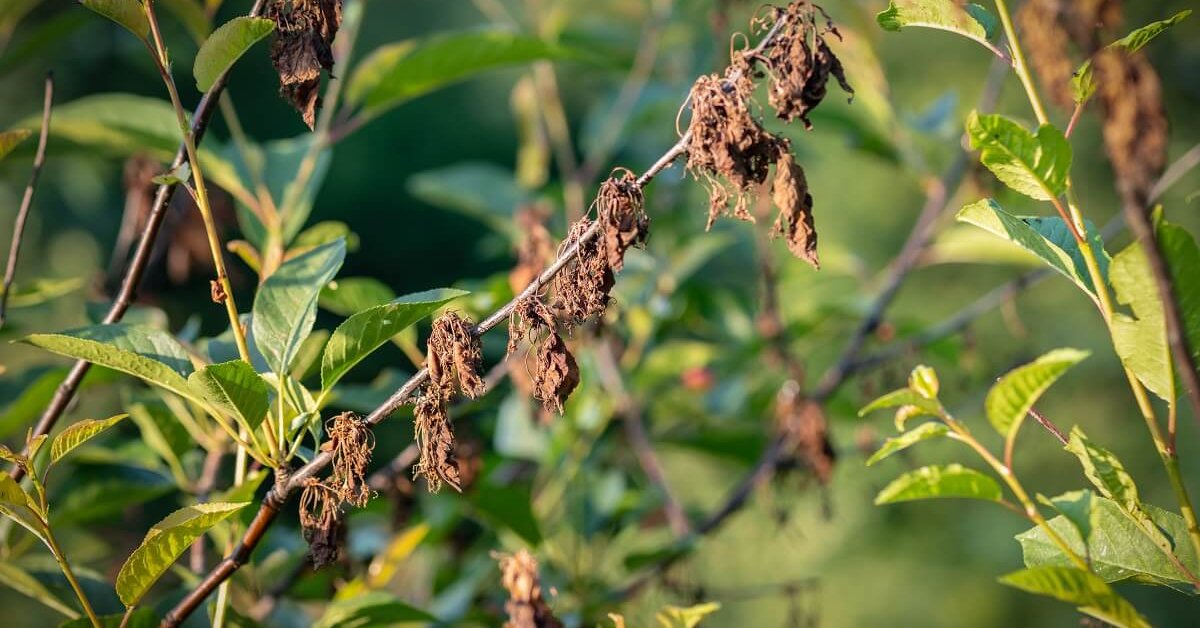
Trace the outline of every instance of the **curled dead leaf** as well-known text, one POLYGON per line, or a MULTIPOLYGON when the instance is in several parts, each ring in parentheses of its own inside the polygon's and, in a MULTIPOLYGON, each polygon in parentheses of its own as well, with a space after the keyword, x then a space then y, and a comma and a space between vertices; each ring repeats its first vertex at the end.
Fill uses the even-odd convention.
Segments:
POLYGON ((332 71, 334 63, 332 45, 342 19, 342 0, 270 0, 264 11, 264 16, 274 21, 276 25, 270 55, 280 80, 280 94, 294 106, 310 129, 315 127, 315 113, 320 104, 319 93, 321 70, 332 71))
POLYGON ((772 197, 779 212, 771 230, 771 237, 783 236, 792 254, 808 263, 816 269, 820 268, 817 246, 817 232, 814 225, 813 202, 803 169, 796 163, 788 150, 782 150, 777 161, 772 197))

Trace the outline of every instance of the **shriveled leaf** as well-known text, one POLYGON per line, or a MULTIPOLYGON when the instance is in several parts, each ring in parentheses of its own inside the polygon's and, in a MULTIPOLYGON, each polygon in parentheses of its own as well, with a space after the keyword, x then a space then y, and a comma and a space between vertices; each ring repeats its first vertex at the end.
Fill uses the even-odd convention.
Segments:
POLYGON ((870 466, 896 453, 922 441, 943 436, 948 432, 948 427, 939 423, 927 422, 897 437, 887 439, 881 447, 865 463, 870 466))
POLYGON ((687 607, 681 607, 669 605, 663 607, 656 615, 656 619, 662 628, 694 628, 700 625, 704 618, 720 610, 721 606, 718 602, 708 602, 687 607))
POLYGON ((57 435, 51 442, 51 463, 57 462, 72 451, 96 436, 110 428, 126 418, 129 414, 119 414, 108 419, 98 420, 82 420, 70 426, 57 435))
POLYGON ((356 628, 369 628, 393 626, 410 623, 423 623, 438 622, 437 618, 420 609, 410 606, 389 593, 379 592, 367 592, 353 598, 335 601, 327 606, 324 613, 313 626, 317 628, 328 628, 352 626, 356 628))
POLYGON ((137 0, 79 0, 83 6, 115 22, 128 30, 142 40, 147 40, 150 34, 150 27, 141 2, 137 0))
POLYGON ((1172 361, 1166 333, 1164 310, 1157 286, 1150 268, 1142 243, 1134 242, 1114 256, 1110 265, 1110 279, 1118 302, 1131 308, 1132 316, 1119 312, 1115 313, 1112 322, 1112 335, 1114 347, 1126 368, 1133 372, 1146 387, 1164 400, 1173 400, 1176 395, 1172 361))
POLYGON ((238 16, 217 28, 202 44, 195 58, 193 72, 199 92, 207 92, 220 76, 232 67, 239 58, 256 43, 271 34, 275 28, 274 21, 264 18, 245 16, 238 16))
POLYGON ((51 334, 33 334, 22 341, 61 355, 86 361, 134 376, 187 398, 196 398, 190 392, 185 378, 193 369, 186 350, 167 332, 146 327, 119 323, 97 325, 51 334))
POLYGON ((1060 130, 1050 125, 1042 125, 1034 135, 1017 123, 1001 115, 972 112, 968 118, 966 126, 971 148, 980 151, 980 160, 997 178, 1014 190, 1038 200, 1052 200, 1065 192, 1072 159, 1072 148, 1060 130))
POLYGON ((0 159, 2 159, 17 146, 27 138, 32 135, 32 131, 28 129, 15 129, 7 131, 0 132, 0 159))
POLYGON ((80 616, 79 612, 63 601, 52 592, 36 578, 10 561, 0 561, 0 583, 28 597, 37 601, 70 619, 74 619, 80 616))
POLYGON ((252 432, 261 424, 269 409, 269 400, 270 390, 266 382, 254 370, 252 366, 241 360, 236 360, 207 366, 189 376, 189 384, 197 394, 225 411, 252 432))
POLYGON ((211 527, 243 508, 248 503, 206 503, 186 507, 176 511, 151 528, 141 544, 124 563, 117 577, 116 590, 121 600, 127 607, 136 605, 150 588, 191 544, 211 527))
POLYGON ((325 347, 321 370, 322 387, 328 390, 354 366, 401 331, 428 316, 450 300, 469 294, 465 291, 450 289, 439 289, 403 296, 390 303, 370 308, 351 316, 336 329, 325 347))
POLYGON ((529 36, 502 30, 481 30, 458 33, 442 34, 419 40, 409 40, 380 47, 359 63, 349 79, 346 96, 348 103, 361 106, 375 115, 408 100, 488 70, 544 59, 568 59, 582 57, 579 52, 529 36))
POLYGON ((995 501, 1001 500, 1002 495, 1000 486, 994 479, 978 471, 955 464, 926 466, 903 475, 893 481, 878 494, 875 500, 876 505, 926 499, 945 498, 968 498, 995 501))
POLYGON ((909 26, 923 27, 952 32, 976 41, 990 48, 989 39, 996 30, 997 19, 979 4, 964 4, 950 0, 891 0, 887 9, 877 14, 876 21, 885 30, 895 32, 909 26))
MULTIPOLYGON (((962 208, 957 215, 957 220, 972 224, 1014 243, 1040 258, 1053 269, 1067 277, 1086 292, 1094 294, 1091 278, 1081 253, 1064 223, 1059 218, 1019 217, 1006 212, 993 199, 983 199, 962 208)), ((1102 275, 1107 275, 1108 258, 1103 252, 1103 244, 1092 224, 1085 224, 1092 248, 1097 256, 1102 275)))
POLYGON ((1115 592, 1108 583, 1092 573, 1075 567, 1052 567, 1044 566, 1024 569, 1001 577, 999 582, 1031 593, 1055 598, 1076 605, 1081 612, 1122 628, 1148 628, 1150 624, 1143 619, 1131 604, 1115 592))
POLYGON ((988 392, 985 403, 987 416, 992 425, 1002 436, 1009 437, 1015 434, 1027 414, 1043 393, 1063 374, 1070 368, 1088 356, 1089 352, 1077 349, 1063 348, 1046 353, 1030 363, 1014 369, 1003 376, 988 392))
MULTIPOLYGON (((1107 582, 1129 580, 1171 586, 1181 586, 1190 593, 1191 589, 1187 578, 1152 541, 1141 532, 1137 523, 1123 512, 1122 508, 1111 500, 1096 496, 1076 499, 1070 493, 1054 499, 1057 507, 1071 511, 1070 519, 1062 514, 1051 519, 1048 523, 1076 554, 1089 557, 1094 571, 1107 582), (1078 525, 1085 521, 1089 531, 1086 544, 1081 537, 1078 525), (1085 504, 1090 511, 1081 512, 1085 504)), ((1180 516, 1151 505, 1142 505, 1156 526, 1173 542, 1175 556, 1193 573, 1200 573, 1200 563, 1188 538, 1186 521, 1180 516)), ((1035 526, 1015 537, 1022 547, 1025 565, 1030 566, 1071 566, 1071 561, 1039 526, 1035 526)))
POLYGON ((343 261, 345 253, 345 242, 340 240, 318 247, 281 265, 262 285, 256 295, 252 311, 253 340, 275 373, 288 373, 292 360, 315 323, 317 299, 322 289, 335 276, 343 261))

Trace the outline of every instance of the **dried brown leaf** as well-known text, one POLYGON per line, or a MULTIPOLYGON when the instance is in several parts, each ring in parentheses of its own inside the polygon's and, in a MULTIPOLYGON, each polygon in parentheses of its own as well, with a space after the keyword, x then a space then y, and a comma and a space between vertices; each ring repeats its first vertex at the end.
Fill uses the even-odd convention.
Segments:
POLYGON ((644 197, 635 175, 627 169, 621 168, 601 184, 596 200, 599 220, 602 224, 604 244, 608 265, 615 274, 623 268, 625 251, 631 246, 644 245, 648 235, 649 219, 644 210, 644 197))
POLYGON ((420 453, 419 459, 414 471, 415 476, 425 477, 429 492, 434 493, 439 491, 443 483, 448 484, 457 491, 462 492, 462 479, 455 454, 455 441, 447 410, 447 398, 443 396, 441 390, 433 386, 427 386, 417 401, 414 411, 414 432, 420 453))
POLYGON ((340 516, 340 498, 337 490, 314 478, 309 478, 306 482, 300 498, 299 515, 304 538, 309 545, 311 558, 314 569, 319 569, 338 560, 341 533, 340 516))
POLYGON ((332 71, 334 63, 332 45, 342 19, 342 0, 271 0, 264 11, 264 16, 275 21, 276 27, 270 54, 272 61, 280 79, 280 94, 294 106, 311 130, 315 124, 315 111, 320 105, 319 93, 321 70, 332 71))
POLYGON ((371 490, 365 480, 365 473, 374 445, 374 436, 366 424, 354 412, 345 412, 333 418, 327 425, 328 441, 322 445, 322 451, 331 451, 333 456, 331 482, 341 499, 359 507, 365 506, 371 496, 371 490))
POLYGON ((1147 205, 1151 189, 1165 168, 1169 136, 1169 129, 1162 98, 1161 84, 1157 73, 1143 52, 1130 55, 1121 50, 1106 49, 1095 56, 1093 64, 1097 85, 1097 97, 1103 113, 1103 124, 1102 128, 1106 151, 1112 164, 1118 188, 1127 199, 1142 206, 1147 205))
POLYGON ((817 232, 814 225, 813 202, 803 170, 794 160, 790 152, 783 150, 776 164, 776 173, 773 185, 773 201, 779 211, 771 231, 771 237, 783 236, 792 254, 808 263, 816 269, 820 268, 817 247, 817 232))
POLYGON ((434 321, 431 334, 427 344, 427 358, 426 365, 429 370, 430 380, 446 398, 453 392, 455 375, 462 393, 471 398, 479 398, 487 390, 480 374, 482 367, 482 350, 479 337, 474 333, 472 322, 453 311, 447 311, 434 321))
POLYGON ((576 258, 555 276, 555 307, 562 310, 570 323, 583 321, 604 313, 610 300, 610 293, 616 281, 600 238, 594 237, 583 240, 582 236, 592 225, 591 220, 585 217, 573 224, 560 248, 559 255, 568 248, 578 242, 579 246, 576 258))
POLYGON ((509 620, 504 624, 505 628, 559 628, 563 625, 554 616, 543 596, 536 559, 527 551, 523 549, 514 554, 504 554, 494 553, 493 557, 498 560, 501 573, 501 583, 508 593, 509 597, 505 605, 509 620))
POLYGON ((774 9, 772 23, 785 19, 775 42, 764 53, 770 76, 769 102, 776 111, 779 118, 790 122, 797 118, 801 119, 807 129, 813 126, 807 115, 825 98, 830 75, 837 80, 842 90, 853 96, 854 91, 847 81, 841 62, 828 46, 825 36, 841 37, 827 13, 817 5, 798 0, 781 9, 774 9))

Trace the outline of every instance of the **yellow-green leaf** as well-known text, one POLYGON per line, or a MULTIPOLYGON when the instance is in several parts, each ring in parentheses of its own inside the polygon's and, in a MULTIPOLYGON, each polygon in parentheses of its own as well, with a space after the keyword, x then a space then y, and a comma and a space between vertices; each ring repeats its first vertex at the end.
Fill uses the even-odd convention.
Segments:
POLYGON ((79 612, 60 599, 36 578, 13 563, 13 561, 0 561, 0 582, 18 592, 37 601, 71 619, 80 617, 79 612))
POLYGON ((261 285, 255 298, 252 310, 252 325, 254 341, 274 373, 289 373, 292 360, 315 323, 317 299, 321 291, 333 278, 342 264, 345 254, 345 241, 338 239, 285 262, 261 285))
POLYGON ((250 431, 254 431, 262 422, 268 412, 270 403, 269 399, 270 389, 265 380, 247 363, 241 359, 207 366, 189 376, 189 385, 197 394, 223 410, 236 419, 250 431))
POLYGON ((204 41, 196 55, 193 71, 199 91, 207 92, 221 75, 231 68, 236 61, 256 43, 269 35, 275 28, 275 22, 270 19, 246 16, 239 16, 220 26, 204 41))
POLYGON ((887 9, 877 14, 876 21, 884 30, 896 32, 907 26, 923 27, 952 32, 976 41, 991 49, 992 47, 988 40, 996 28, 996 19, 982 7, 976 4, 965 4, 950 0, 891 0, 887 9))
POLYGON ((13 479, 7 471, 0 471, 0 513, 25 528, 40 539, 45 540, 43 527, 39 520, 29 495, 24 490, 17 481, 13 479))
POLYGON ((670 605, 664 606, 656 615, 656 619, 662 628, 694 628, 699 625, 704 618, 718 611, 722 606, 716 602, 708 602, 687 607, 681 607, 670 605))
POLYGON ((1024 569, 1001 577, 999 582, 1031 593, 1055 598, 1076 605, 1081 612, 1122 628, 1147 628, 1151 625, 1142 617, 1131 604, 1115 592, 1104 580, 1089 572, 1075 567, 1056 567, 1044 566, 1024 569))
POLYGON ((966 128, 971 148, 980 151, 980 162, 1011 189, 1038 200, 1050 200, 1064 194, 1072 160, 1072 148, 1060 130, 1048 124, 1040 126, 1035 135, 1013 121, 999 114, 983 114, 973 111, 967 119, 966 128))
POLYGON ((18 145, 32 134, 32 131, 28 129, 16 129, 7 131, 0 132, 0 159, 2 159, 18 145))
POLYGON ((116 579, 116 591, 122 602, 128 607, 136 606, 150 588, 192 543, 210 528, 247 505, 247 503, 208 503, 185 507, 169 515, 150 529, 143 541, 124 563, 116 579))
POLYGON ((82 420, 70 426, 57 435, 51 443, 51 464, 56 463, 69 453, 83 444, 126 418, 129 414, 119 414, 110 418, 101 420, 95 419, 82 420))
POLYGON ((1118 302, 1131 308, 1132 316, 1118 311, 1113 317, 1112 332, 1114 348, 1124 364, 1150 390, 1165 400, 1173 400, 1176 396, 1172 362, 1167 339, 1164 313, 1161 298, 1141 242, 1134 242, 1113 257, 1110 267, 1110 279, 1118 302))
POLYGON ((926 466, 903 475, 893 481, 878 494, 875 500, 876 505, 926 499, 945 498, 969 498, 993 501, 999 501, 1002 497, 1000 486, 994 479, 978 471, 955 464, 926 466))
POLYGON ((1090 352, 1069 348, 1062 348, 1046 353, 1032 362, 1012 370, 1000 378, 987 394, 985 408, 990 423, 1002 436, 1009 437, 1016 433, 1026 415, 1044 392, 1067 370, 1088 356, 1090 352))
POLYGON ((948 431, 947 426, 934 422, 927 422, 897 437, 887 439, 881 447, 866 461, 866 465, 870 466, 886 458, 919 442, 945 435, 948 431))
POLYGON ((140 39, 147 40, 150 34, 150 27, 141 0, 79 0, 83 6, 115 22, 128 30, 140 39))

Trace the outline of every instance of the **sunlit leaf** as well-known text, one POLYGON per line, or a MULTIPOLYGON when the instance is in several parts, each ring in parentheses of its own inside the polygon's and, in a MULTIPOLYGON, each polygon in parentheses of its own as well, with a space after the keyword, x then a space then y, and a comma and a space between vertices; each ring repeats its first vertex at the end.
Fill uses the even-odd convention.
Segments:
POLYGON ((1136 29, 1132 31, 1124 37, 1110 44, 1110 47, 1120 47, 1130 54, 1136 53, 1156 37, 1171 27, 1186 19, 1193 12, 1189 9, 1180 12, 1165 20, 1156 21, 1136 29))
POLYGON ((955 464, 926 466, 903 475, 893 481, 878 494, 875 500, 876 505, 908 501, 939 498, 969 498, 993 501, 999 501, 1002 497, 1001 488, 994 479, 978 471, 955 464))
POLYGON ((234 417, 250 431, 254 431, 262 422, 268 411, 270 390, 266 382, 254 370, 249 364, 241 359, 207 366, 193 373, 189 378, 189 384, 196 393, 234 417))
POLYGON ((20 485, 7 471, 0 471, 0 515, 7 517, 30 532, 39 539, 45 539, 43 526, 29 496, 20 485))
POLYGON ((248 503, 208 503, 189 506, 176 511, 151 528, 140 545, 129 557, 121 568, 116 580, 116 590, 122 602, 128 607, 135 606, 150 588, 191 544, 211 527, 244 507, 248 503))
POLYGON ((204 41, 196 55, 193 70, 198 90, 202 92, 208 91, 220 76, 230 69, 237 60, 256 43, 271 34, 275 28, 275 22, 270 19, 246 16, 238 16, 219 27, 204 41))
POLYGON ((125 419, 129 414, 119 414, 108 419, 98 420, 81 420, 71 425, 56 436, 51 442, 51 463, 57 462, 76 448, 125 419))
POLYGON ((1006 373, 988 392, 985 403, 987 417, 997 432, 1006 437, 1016 433, 1025 417, 1043 393, 1066 371, 1089 355, 1087 351, 1065 348, 1051 351, 1041 356, 1034 361, 1006 373))
POLYGON ((976 4, 964 4, 950 0, 891 0, 887 9, 877 14, 876 20, 883 29, 889 31, 899 31, 905 27, 912 26, 923 27, 952 32, 976 41, 990 48, 988 40, 996 30, 997 20, 986 9, 976 4))
POLYGON ((1133 310, 1131 316, 1119 311, 1114 314, 1112 322, 1112 336, 1114 347, 1122 362, 1150 390, 1165 400, 1173 400, 1176 395, 1172 361, 1167 339, 1164 311, 1158 288, 1141 242, 1134 242, 1113 257, 1110 266, 1109 276, 1117 301, 1133 310))
POLYGON ((328 390, 349 370, 399 332, 429 315, 446 303, 468 293, 460 290, 440 289, 403 296, 390 303, 365 310, 350 317, 337 328, 326 345, 322 359, 321 376, 323 389, 328 390))
POLYGON ((656 615, 656 619, 662 628, 694 628, 700 624, 704 618, 720 610, 721 606, 718 602, 708 602, 687 607, 681 607, 669 605, 662 608, 656 615))
POLYGON ((80 4, 122 26, 142 40, 147 40, 150 34, 150 26, 140 0, 79 0, 80 4))
POLYGON ((319 302, 320 306, 336 314, 348 317, 358 312, 390 302, 396 298, 394 291, 381 281, 368 277, 340 278, 332 282, 322 290, 319 302))
POLYGON ((1012 189, 1038 200, 1051 200, 1065 193, 1072 160, 1072 148, 1060 130, 1050 125, 1042 125, 1034 135, 1017 123, 1001 115, 972 112, 967 120, 966 128, 971 148, 980 151, 980 160, 995 176, 1012 189))
POLYGON ((865 463, 870 466, 886 458, 919 442, 945 435, 948 431, 947 427, 939 423, 927 422, 897 437, 888 438, 880 448, 865 463))
POLYGON ((0 583, 28 597, 37 601, 70 619, 74 619, 80 616, 79 612, 60 599, 36 578, 20 568, 11 561, 0 561, 0 583))
POLYGON ((1102 495, 1116 503, 1129 516, 1137 522, 1144 533, 1157 543, 1159 547, 1171 547, 1170 542, 1143 507, 1134 480, 1114 453, 1094 443, 1088 439, 1079 426, 1075 426, 1071 432, 1069 441, 1065 449, 1076 455, 1082 466, 1085 474, 1102 495))
POLYGON ((1148 628, 1150 624, 1142 618, 1131 604, 1119 595, 1103 580, 1090 572, 1074 567, 1032 567, 1008 574, 1000 578, 1000 582, 1034 594, 1048 596, 1077 605, 1080 612, 1123 628, 1148 628))
POLYGON ((254 341, 274 373, 288 373, 294 357, 315 323, 317 299, 322 289, 335 276, 343 261, 345 253, 345 243, 340 239, 285 262, 261 286, 255 297, 252 320, 254 341))
POLYGON ((7 131, 0 132, 0 159, 2 159, 18 145, 27 138, 32 135, 32 131, 28 129, 15 129, 7 131))

